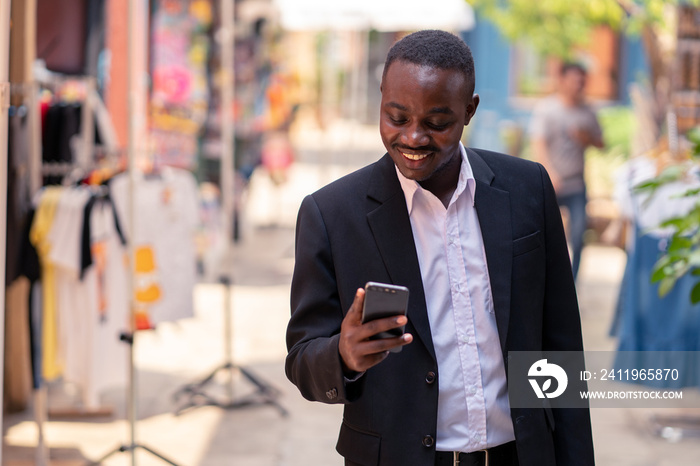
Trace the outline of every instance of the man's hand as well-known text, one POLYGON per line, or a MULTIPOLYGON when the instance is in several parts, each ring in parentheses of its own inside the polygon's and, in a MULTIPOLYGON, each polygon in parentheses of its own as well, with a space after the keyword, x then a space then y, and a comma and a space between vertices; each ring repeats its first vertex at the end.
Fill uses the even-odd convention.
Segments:
POLYGON ((362 324, 362 312, 365 294, 365 290, 361 288, 357 290, 355 298, 348 312, 341 325, 339 348, 340 355, 345 369, 349 371, 363 372, 384 360, 392 348, 406 345, 412 342, 413 338, 411 334, 406 333, 401 336, 383 339, 369 340, 370 337, 378 333, 399 327, 407 323, 406 316, 389 317, 375 320, 362 324))
POLYGON ((576 141, 585 148, 589 146, 593 146, 599 148, 605 147, 601 138, 596 136, 590 131, 584 128, 574 128, 570 130, 569 134, 572 139, 576 141))

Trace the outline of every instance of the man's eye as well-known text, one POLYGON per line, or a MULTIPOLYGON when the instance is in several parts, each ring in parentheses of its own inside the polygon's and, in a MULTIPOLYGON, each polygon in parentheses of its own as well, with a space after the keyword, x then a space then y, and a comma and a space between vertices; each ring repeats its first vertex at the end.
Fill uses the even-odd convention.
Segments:
POLYGON ((428 126, 433 129, 437 130, 441 130, 446 128, 449 124, 450 123, 436 122, 428 122, 427 125, 428 126))
POLYGON ((406 122, 406 119, 402 117, 389 116, 390 119, 392 123, 397 124, 402 124, 406 122))

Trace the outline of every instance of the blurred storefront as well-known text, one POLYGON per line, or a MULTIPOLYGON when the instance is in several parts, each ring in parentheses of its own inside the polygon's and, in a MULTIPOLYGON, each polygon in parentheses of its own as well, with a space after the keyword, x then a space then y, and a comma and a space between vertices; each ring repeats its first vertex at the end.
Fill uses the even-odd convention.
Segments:
POLYGON ((76 416, 100 411, 100 389, 127 385, 126 346, 118 340, 119 331, 130 328, 129 280, 134 273, 137 328, 142 329, 192 316, 192 291, 196 282, 219 266, 217 258, 228 245, 222 212, 222 124, 222 76, 235 76, 234 124, 236 172, 242 181, 265 160, 266 134, 275 133, 271 166, 282 168, 292 160, 291 149, 279 151, 294 114, 292 83, 275 61, 274 48, 278 38, 272 27, 271 9, 244 16, 235 11, 235 64, 232 70, 221 70, 221 3, 214 0, 156 0, 137 2, 110 0, 13 0, 6 11, 11 15, 8 50, 9 85, 1 88, 11 106, 7 111, 9 134, 7 149, 8 182, 3 201, 7 202, 5 285, 7 291, 4 372, 3 411, 16 412, 39 406, 45 418, 56 405, 42 405, 46 383, 71 385, 74 395, 66 405, 76 416), (133 189, 126 169, 131 146, 138 170, 133 189), (128 238, 136 244, 134 269, 124 266, 128 238), (136 213, 129 214, 130 195, 136 198, 136 213))

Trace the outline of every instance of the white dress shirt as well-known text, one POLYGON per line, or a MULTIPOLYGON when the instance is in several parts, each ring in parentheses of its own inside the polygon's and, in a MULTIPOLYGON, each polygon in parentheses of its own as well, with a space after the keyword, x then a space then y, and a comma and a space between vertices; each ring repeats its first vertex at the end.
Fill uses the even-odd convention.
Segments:
POLYGON ((433 194, 397 172, 406 200, 420 267, 432 337, 438 364, 438 385, 439 389, 436 443, 437 451, 457 451, 468 452, 492 447, 514 440, 514 436, 508 398, 505 372, 499 340, 483 241, 474 202, 476 182, 464 148, 460 143, 462 159, 458 185, 447 207, 433 194))

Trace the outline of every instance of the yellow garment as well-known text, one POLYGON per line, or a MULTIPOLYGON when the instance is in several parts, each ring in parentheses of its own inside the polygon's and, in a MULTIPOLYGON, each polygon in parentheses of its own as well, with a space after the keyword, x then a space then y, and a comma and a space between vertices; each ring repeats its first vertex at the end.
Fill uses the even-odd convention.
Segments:
POLYGON ((48 237, 54 218, 58 203, 64 188, 58 187, 46 187, 43 192, 30 229, 30 240, 37 252, 41 267, 41 278, 43 299, 42 332, 42 375, 47 380, 52 380, 60 376, 63 371, 63 365, 60 359, 58 343, 58 324, 55 276, 54 266, 48 260, 51 247, 48 237))

